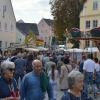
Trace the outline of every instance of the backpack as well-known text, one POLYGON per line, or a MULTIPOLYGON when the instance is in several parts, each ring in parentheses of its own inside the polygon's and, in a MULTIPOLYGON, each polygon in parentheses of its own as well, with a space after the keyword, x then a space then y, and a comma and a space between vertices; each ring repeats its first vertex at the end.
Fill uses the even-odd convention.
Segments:
POLYGON ((81 62, 79 66, 79 70, 82 74, 83 72, 83 68, 84 62, 81 62))

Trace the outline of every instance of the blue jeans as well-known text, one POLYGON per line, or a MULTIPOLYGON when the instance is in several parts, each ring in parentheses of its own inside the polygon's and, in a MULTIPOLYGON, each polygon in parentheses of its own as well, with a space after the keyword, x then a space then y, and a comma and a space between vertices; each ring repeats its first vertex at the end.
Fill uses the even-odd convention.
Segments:
POLYGON ((93 72, 87 72, 85 73, 84 84, 84 90, 87 94, 88 92, 88 85, 90 85, 92 89, 93 93, 94 92, 93 79, 93 72))

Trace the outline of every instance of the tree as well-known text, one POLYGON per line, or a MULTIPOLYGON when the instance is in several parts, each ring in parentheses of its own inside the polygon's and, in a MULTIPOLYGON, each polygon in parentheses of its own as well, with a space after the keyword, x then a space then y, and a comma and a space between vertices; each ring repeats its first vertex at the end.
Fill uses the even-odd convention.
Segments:
POLYGON ((87 0, 52 0, 51 2, 50 0, 51 8, 51 12, 53 16, 54 22, 53 30, 55 34, 56 37, 60 40, 64 39, 63 38, 63 36, 66 32, 66 27, 68 31, 68 33, 70 33, 72 28, 74 27, 79 28, 79 16, 81 11, 82 11, 84 4, 87 0))
POLYGON ((25 44, 27 45, 33 41, 35 41, 36 37, 36 35, 32 32, 31 31, 26 35, 25 40, 25 44))

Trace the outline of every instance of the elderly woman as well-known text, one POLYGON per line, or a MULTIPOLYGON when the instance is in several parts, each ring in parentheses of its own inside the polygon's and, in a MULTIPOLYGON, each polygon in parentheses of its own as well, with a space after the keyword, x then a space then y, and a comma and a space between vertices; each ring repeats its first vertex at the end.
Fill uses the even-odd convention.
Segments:
POLYGON ((94 100, 92 98, 88 97, 86 93, 82 92, 83 88, 83 81, 84 77, 83 74, 82 74, 78 71, 77 71, 74 70, 70 72, 68 76, 68 91, 62 96, 61 100, 94 100))
POLYGON ((0 100, 18 100, 18 96, 17 98, 18 94, 18 90, 16 82, 13 77, 14 72, 15 68, 15 66, 13 62, 7 61, 3 61, 5 62, 2 62, 0 69, 1 69, 0 84, 0 100))

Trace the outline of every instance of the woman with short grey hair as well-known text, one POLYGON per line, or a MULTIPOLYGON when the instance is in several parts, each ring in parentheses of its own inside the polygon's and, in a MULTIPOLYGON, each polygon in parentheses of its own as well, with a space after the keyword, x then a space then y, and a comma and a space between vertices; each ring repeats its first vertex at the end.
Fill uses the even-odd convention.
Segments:
POLYGON ((14 78, 13 79, 13 75, 15 70, 15 64, 12 62, 9 61, 5 61, 1 63, 1 67, 0 68, 1 72, 0 83, 0 100, 2 99, 3 100, 18 100, 18 90, 16 82, 14 78))
POLYGON ((61 100, 94 100, 90 97, 88 97, 88 94, 87 94, 82 91, 83 89, 83 84, 84 76, 81 72, 74 70, 70 72, 68 76, 68 91, 62 96, 61 100))
POLYGON ((15 69, 15 64, 13 62, 7 61, 5 61, 1 63, 1 69, 0 67, 1 71, 1 74, 3 74, 10 68, 11 70, 11 68, 15 69))
POLYGON ((81 89, 83 87, 83 83, 84 75, 82 74, 78 71, 71 71, 73 72, 69 73, 68 78, 68 85, 69 89, 72 89, 74 84, 76 84, 81 81, 82 81, 82 85, 81 89))

